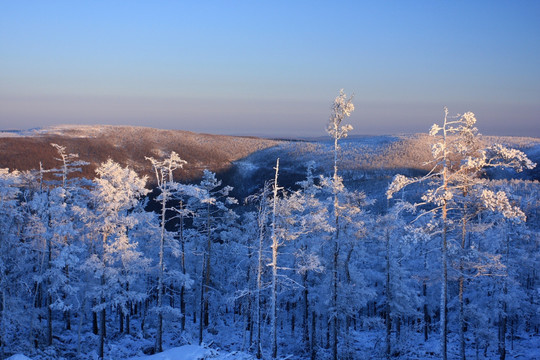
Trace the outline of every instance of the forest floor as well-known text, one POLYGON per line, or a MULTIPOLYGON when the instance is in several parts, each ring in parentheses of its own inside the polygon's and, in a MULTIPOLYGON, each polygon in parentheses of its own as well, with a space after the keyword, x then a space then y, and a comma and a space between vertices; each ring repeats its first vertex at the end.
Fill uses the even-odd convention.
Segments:
MULTIPOLYGON (((214 326, 204 333, 204 341, 202 346, 198 346, 198 323, 194 324, 189 316, 186 320, 186 331, 181 331, 177 322, 169 322, 165 327, 163 353, 152 354, 154 345, 154 334, 152 330, 142 332, 138 319, 132 319, 132 334, 115 334, 107 341, 105 353, 105 359, 124 360, 255 360, 254 351, 249 345, 249 332, 241 330, 245 328, 243 318, 229 313, 221 316, 214 326)), ((61 337, 55 338, 55 345, 33 353, 28 357, 21 354, 14 355, 6 360, 66 360, 70 359, 87 360, 98 360, 97 350, 98 336, 88 331, 79 333, 75 326, 72 331, 65 331, 61 337), (97 349, 85 354, 77 351, 79 349, 97 349)), ((385 333, 381 325, 355 331, 351 330, 348 336, 340 339, 340 359, 347 360, 365 359, 370 360, 385 359, 385 333)), ((431 333, 428 341, 424 341, 423 334, 420 329, 403 328, 398 340, 393 333, 392 342, 392 358, 398 360, 424 360, 439 359, 439 338, 436 329, 431 333)), ((540 360, 540 334, 518 334, 512 340, 511 336, 507 336, 507 359, 540 360)), ((310 358, 302 343, 291 340, 301 338, 300 334, 301 328, 297 326, 294 334, 288 324, 280 327, 279 354, 278 358, 284 360, 306 360, 310 358)), ((477 350, 473 343, 468 343, 467 360, 499 359, 495 329, 490 345, 477 350)), ((317 358, 321 360, 331 359, 331 350, 327 343, 326 335, 318 339, 317 358)), ((459 343, 456 333, 450 333, 448 348, 448 359, 457 359, 459 355, 459 343)), ((262 330, 263 359, 270 359, 270 329, 266 324, 262 330)), ((112 333, 116 330, 110 322, 108 330, 112 333)))

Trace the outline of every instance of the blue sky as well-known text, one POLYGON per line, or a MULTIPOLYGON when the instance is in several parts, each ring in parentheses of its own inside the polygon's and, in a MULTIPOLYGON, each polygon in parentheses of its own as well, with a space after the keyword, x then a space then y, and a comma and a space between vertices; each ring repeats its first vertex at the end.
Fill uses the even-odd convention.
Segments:
POLYGON ((448 106, 451 113, 476 112, 480 132, 487 134, 540 136, 540 1, 528 1, 190 1, 3 1, 0 6, 0 129, 21 129, 59 124, 124 124, 225 134, 312 136, 323 135, 331 102, 341 88, 355 95, 356 110, 350 118, 357 134, 380 134, 427 132, 431 124, 441 120, 443 106, 448 106))

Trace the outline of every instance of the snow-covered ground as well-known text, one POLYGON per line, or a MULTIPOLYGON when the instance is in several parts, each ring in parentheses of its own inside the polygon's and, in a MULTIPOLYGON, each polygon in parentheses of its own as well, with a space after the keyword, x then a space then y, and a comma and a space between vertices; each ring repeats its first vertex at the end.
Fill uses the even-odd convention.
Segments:
POLYGON ((200 346, 192 345, 187 345, 183 346, 169 349, 157 354, 133 358, 129 360, 196 360, 203 359, 216 358, 218 355, 217 351, 200 346))

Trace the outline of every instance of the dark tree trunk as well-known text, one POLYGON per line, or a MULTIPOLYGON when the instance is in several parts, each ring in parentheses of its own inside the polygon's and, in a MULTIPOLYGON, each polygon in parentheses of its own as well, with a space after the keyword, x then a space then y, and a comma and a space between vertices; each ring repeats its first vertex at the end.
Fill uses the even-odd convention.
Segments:
POLYGON ((99 338, 99 357, 100 359, 104 359, 104 344, 106 333, 106 311, 104 308, 100 313, 100 317, 99 338))
POLYGON ((98 317, 96 312, 92 312, 92 331, 94 335, 98 335, 99 333, 98 321, 98 317))
POLYGON ((308 324, 309 308, 308 296, 307 275, 307 271, 302 274, 303 286, 304 287, 303 292, 303 317, 302 322, 303 334, 303 338, 306 345, 306 349, 309 349, 309 328, 308 324))
POLYGON ((317 315, 315 311, 312 312, 311 334, 311 342, 310 346, 311 350, 311 360, 316 360, 317 354, 316 348, 317 346, 316 335, 316 331, 317 315))

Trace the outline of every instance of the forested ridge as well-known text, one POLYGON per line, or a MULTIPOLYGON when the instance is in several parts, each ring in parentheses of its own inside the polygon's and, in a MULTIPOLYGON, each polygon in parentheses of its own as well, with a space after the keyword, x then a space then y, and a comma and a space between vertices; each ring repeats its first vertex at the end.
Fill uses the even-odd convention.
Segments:
MULTIPOLYGON (((279 144, 279 141, 259 138, 202 134, 177 130, 166 130, 143 127, 98 125, 94 126, 71 126, 65 125, 19 132, 0 132, 0 167, 21 170, 30 170, 38 168, 41 162, 45 168, 53 168, 57 165, 55 159, 55 150, 48 144, 58 143, 76 153, 90 164, 81 168, 81 172, 73 175, 93 178, 97 167, 110 158, 119 164, 128 165, 142 176, 152 175, 144 156, 161 156, 172 151, 179 152, 188 163, 176 176, 183 181, 192 181, 202 176, 203 169, 219 172, 228 169, 233 161, 243 158, 253 152, 279 144)), ((148 181, 153 184, 154 179, 148 181)))
POLYGON ((246 139, 236 145, 243 148, 226 157, 235 167, 228 172, 210 171, 201 159, 183 155, 181 147, 159 152, 149 145, 139 150, 137 164, 102 158, 90 177, 86 159, 61 141, 49 143, 35 170, 21 171, 14 168, 0 170, 0 359, 20 352, 35 359, 127 359, 191 343, 205 346, 239 359, 263 358, 304 359, 495 359, 540 357, 540 254, 539 183, 534 171, 535 163, 513 145, 537 155, 538 139, 501 139, 478 136, 474 113, 451 116, 445 109, 444 118, 425 135, 351 139, 347 119, 355 107, 342 91, 334 101, 328 127, 329 141, 289 143, 246 139), (198 176, 188 177, 182 172, 197 160, 198 176))

